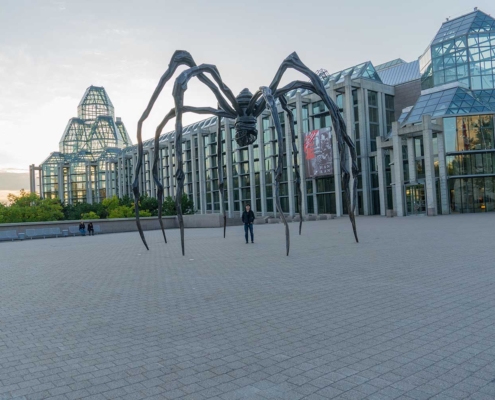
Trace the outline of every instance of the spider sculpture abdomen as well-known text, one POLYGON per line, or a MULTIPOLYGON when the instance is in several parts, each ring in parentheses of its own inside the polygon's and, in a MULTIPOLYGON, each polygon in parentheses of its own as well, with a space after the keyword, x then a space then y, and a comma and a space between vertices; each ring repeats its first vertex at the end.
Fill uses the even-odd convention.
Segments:
POLYGON ((256 124, 256 118, 252 116, 241 116, 235 119, 235 130, 236 132, 235 139, 239 147, 244 147, 254 143, 256 140, 258 134, 256 124))
POLYGON ((217 116, 217 147, 218 175, 220 198, 220 211, 223 215, 224 223, 224 238, 226 229, 226 216, 224 208, 224 184, 221 151, 221 118, 235 120, 235 139, 240 148, 253 144, 258 136, 257 119, 266 108, 271 112, 277 135, 278 147, 277 167, 275 171, 275 193, 277 210, 285 225, 286 239, 286 254, 289 254, 290 241, 288 225, 280 203, 279 189, 283 170, 284 136, 278 114, 276 99, 289 119, 288 140, 291 139, 296 190, 298 201, 300 218, 299 231, 300 235, 303 220, 301 199, 302 195, 300 184, 301 180, 298 162, 298 151, 295 140, 295 125, 292 113, 288 106, 285 96, 288 92, 298 89, 308 90, 319 96, 328 108, 336 137, 338 150, 340 154, 340 164, 342 187, 346 195, 348 212, 356 242, 358 242, 354 213, 357 197, 357 183, 358 169, 355 145, 347 133, 345 124, 339 109, 329 96, 320 78, 301 61, 295 52, 288 56, 282 63, 269 86, 262 86, 254 95, 246 88, 236 97, 222 80, 216 66, 208 64, 196 65, 191 55, 185 51, 178 50, 174 53, 168 68, 161 78, 149 102, 138 123, 137 135, 138 143, 138 157, 133 185, 137 227, 144 244, 148 248, 139 219, 139 176, 143 158, 142 125, 149 115, 162 89, 181 64, 189 67, 179 75, 174 86, 173 92, 175 107, 169 111, 157 128, 155 133, 153 165, 152 170, 153 179, 157 187, 158 215, 165 242, 167 242, 162 220, 163 185, 159 178, 158 167, 159 136, 169 119, 176 118, 175 140, 176 158, 176 204, 181 240, 182 252, 184 256, 184 227, 181 204, 184 182, 184 175, 182 157, 182 115, 187 112, 202 114, 212 114, 217 116), (218 108, 184 106, 184 96, 188 81, 195 77, 209 87, 217 99, 218 108), (279 89, 280 80, 288 68, 296 69, 311 81, 294 81, 279 89), (352 193, 350 185, 351 172, 353 179, 352 193), (349 151, 351 166, 348 162, 347 148, 349 151), (211 75, 212 80, 206 74, 211 75))
POLYGON ((235 128, 236 132, 235 139, 238 145, 241 147, 247 146, 254 143, 256 141, 258 132, 257 131, 257 120, 255 116, 247 114, 247 110, 250 103, 253 97, 252 93, 245 87, 236 98, 240 108, 242 111, 242 115, 237 116, 235 120, 235 128))

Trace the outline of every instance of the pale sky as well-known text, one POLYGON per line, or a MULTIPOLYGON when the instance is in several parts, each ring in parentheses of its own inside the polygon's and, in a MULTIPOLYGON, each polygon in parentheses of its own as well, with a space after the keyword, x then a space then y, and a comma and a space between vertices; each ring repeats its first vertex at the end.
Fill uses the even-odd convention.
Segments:
MULTIPOLYGON (((205 63, 216 64, 224 81, 237 95, 245 86, 253 92, 260 86, 269 84, 282 60, 294 50, 313 71, 325 67, 330 73, 370 60, 376 65, 397 58, 412 61, 422 53, 447 17, 454 17, 472 11, 475 5, 488 14, 495 13, 494 0, 419 0, 415 1, 385 0, 320 1, 222 0, 198 1, 140 0, 0 0, 0 190, 17 190, 25 186, 25 174, 19 174, 18 184, 5 176, 7 172, 27 172, 29 164, 40 164, 52 151, 58 151, 58 144, 68 120, 77 115, 77 105, 89 85, 104 86, 115 107, 116 116, 121 116, 135 144, 137 122, 175 49, 189 50, 197 64, 205 63)), ((144 128, 144 138, 150 138, 162 117, 173 105, 171 81, 165 88, 144 128)), ((190 105, 216 106, 216 102, 210 91, 199 83, 190 83, 184 102, 190 105)), ((185 123, 191 123, 205 117, 185 115, 185 123)), ((283 83, 301 77, 294 72, 284 78, 283 83)), ((172 120, 164 131, 173 130, 174 124, 172 120)))

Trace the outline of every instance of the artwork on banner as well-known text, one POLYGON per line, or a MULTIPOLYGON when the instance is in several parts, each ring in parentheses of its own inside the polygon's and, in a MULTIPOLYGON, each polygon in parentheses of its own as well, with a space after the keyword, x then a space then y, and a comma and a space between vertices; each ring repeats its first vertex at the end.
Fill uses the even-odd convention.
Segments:
POLYGON ((333 165, 332 128, 323 128, 306 133, 304 140, 304 148, 306 163, 306 177, 318 177, 332 175, 334 174, 333 165))

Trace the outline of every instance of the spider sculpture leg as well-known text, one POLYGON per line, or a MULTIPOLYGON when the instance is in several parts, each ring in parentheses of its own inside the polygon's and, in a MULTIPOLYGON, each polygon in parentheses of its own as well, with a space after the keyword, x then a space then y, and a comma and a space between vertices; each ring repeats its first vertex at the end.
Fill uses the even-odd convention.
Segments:
POLYGON ((286 255, 289 256, 290 240, 290 236, 287 221, 283 212, 281 205, 279 188, 283 170, 283 142, 284 144, 282 130, 275 101, 275 99, 272 94, 270 88, 266 87, 262 87, 260 88, 263 98, 265 99, 267 107, 272 115, 277 133, 278 145, 278 156, 277 154, 278 163, 275 175, 276 187, 275 196, 276 194, 276 205, 285 226, 286 240, 286 255))
POLYGON ((301 235, 302 225, 303 220, 302 211, 302 201, 301 180, 300 171, 298 163, 298 151, 297 146, 295 141, 295 137, 294 118, 292 112, 288 107, 287 102, 285 95, 278 96, 282 109, 287 113, 289 121, 289 131, 291 138, 295 176, 296 189, 298 198, 298 203, 300 219, 299 228, 299 235, 301 235))
POLYGON ((218 170, 219 194, 220 208, 220 212, 223 216, 223 237, 226 238, 226 216, 224 198, 224 184, 223 167, 222 146, 221 123, 221 118, 219 115, 217 118, 217 160, 218 170))
MULTIPOLYGON (((180 65, 185 65, 191 68, 197 66, 193 58, 187 51, 177 50, 172 57, 167 69, 160 79, 147 106, 138 122, 137 132, 138 146, 138 159, 135 168, 134 181, 132 185, 132 190, 134 194, 134 208, 136 216, 136 224, 142 240, 147 249, 149 250, 139 218, 139 176, 143 160, 143 151, 142 130, 144 121, 147 119, 157 99, 166 83, 168 82, 180 65)), ((212 76, 219 86, 218 88, 204 73, 198 73, 198 79, 207 86, 208 86, 215 96, 222 109, 228 113, 230 118, 235 118, 236 114, 240 112, 240 108, 231 90, 223 83, 218 74, 212 76), (222 95, 222 93, 231 101, 232 105, 231 107, 222 95)), ((165 233, 162 222, 160 222, 165 240, 166 243, 165 233)), ((160 192, 160 185, 157 190, 160 192)), ((156 142, 156 134, 155 136, 155 144, 156 142)))
MULTIPOLYGON (((183 193, 184 177, 182 157, 182 115, 184 111, 184 93, 187 89, 187 84, 190 79, 205 72, 210 73, 217 83, 230 91, 222 81, 219 73, 217 69, 214 65, 203 64, 199 66, 192 67, 182 72, 178 77, 175 82, 173 90, 173 95, 175 103, 176 115, 175 143, 176 153, 176 178, 177 186, 176 201, 177 215, 180 229, 182 254, 185 255, 184 246, 184 227, 182 210, 180 201, 183 193)), ((214 110, 213 114, 218 116, 217 111, 214 110)), ((230 117, 235 118, 235 115, 230 115, 230 117)), ((227 112, 224 111, 224 115, 228 115, 227 112)))
MULTIPOLYGON (((347 209, 352 211, 352 216, 350 215, 351 222, 356 241, 358 242, 356 230, 354 214, 355 200, 354 201, 354 205, 351 205, 351 197, 349 193, 349 184, 350 176, 347 169, 347 161, 346 144, 350 147, 351 158, 354 150, 355 155, 355 149, 354 144, 344 129, 342 136, 336 135, 340 159, 342 174, 343 189, 346 194, 347 209)), ((317 90, 313 84, 309 82, 297 81, 293 81, 284 87, 277 90, 275 96, 280 98, 290 91, 297 89, 302 89, 311 91, 318 94, 317 90)), ((353 193, 355 198, 357 191, 357 179, 353 179, 353 193)), ((341 127, 346 125, 345 124, 339 113, 341 127)), ((353 173, 355 178, 355 176, 354 164, 353 163, 353 173)), ((334 119, 333 121, 334 126, 336 126, 334 119)))
MULTIPOLYGON (((171 59, 169 66, 161 78, 146 108, 138 122, 137 130, 138 148, 138 159, 135 168, 135 177, 132 186, 134 197, 136 224, 141 238, 148 251, 149 248, 146 242, 139 217, 139 177, 141 170, 143 157, 142 126, 144 122, 148 117, 157 99, 166 83, 168 82, 180 65, 184 65, 195 68, 196 64, 190 53, 178 49, 174 54, 171 59)), ((240 112, 240 108, 232 92, 221 80, 218 76, 211 74, 220 87, 218 87, 205 75, 201 73, 196 75, 200 81, 211 89, 222 109, 226 111, 230 118, 235 118, 236 114, 240 112), (231 107, 222 95, 222 93, 231 101, 232 105, 231 107)), ((165 241, 166 239, 162 223, 160 221, 165 241)), ((158 195, 160 192, 160 187, 158 184, 158 195)), ((157 173, 154 179, 156 184, 157 173)), ((157 140, 155 135, 155 145, 157 140)))
MULTIPOLYGON (((276 74, 269 88, 275 93, 275 97, 280 97, 280 91, 276 91, 283 75, 288 68, 294 69, 304 74, 310 79, 311 91, 318 95, 329 109, 337 140, 339 152, 341 157, 341 163, 342 185, 346 195, 349 216, 356 242, 358 242, 355 220, 355 207, 357 200, 357 178, 359 171, 357 164, 357 157, 354 143, 348 135, 346 131, 345 123, 336 104, 329 97, 320 78, 312 71, 299 59, 298 55, 294 52, 285 59, 276 74), (352 165, 352 174, 354 179, 353 186, 352 199, 349 185, 351 173, 348 171, 347 160, 346 145, 348 146, 352 165)), ((259 101, 255 101, 262 95, 257 92, 249 104, 247 111, 248 113, 252 112, 255 116, 259 116, 263 111, 265 107, 265 100, 262 96, 259 101)), ((307 88, 307 82, 302 85, 298 85, 296 81, 286 86, 287 87, 291 86, 294 90, 297 86, 307 88)))
POLYGON ((170 119, 175 118, 175 109, 171 109, 165 117, 157 128, 155 133, 154 146, 154 151, 153 164, 152 171, 153 179, 157 187, 158 213, 158 218, 163 235, 165 243, 167 242, 165 231, 162 218, 163 198, 164 188, 162 183, 159 178, 158 173, 159 145, 159 138, 162 131, 164 127, 170 119))
MULTIPOLYGON (((153 174, 154 181, 158 188, 157 194, 158 202, 158 217, 165 241, 167 243, 162 217, 163 199, 163 186, 159 179, 157 167, 159 147, 159 138, 168 121, 176 116, 176 109, 172 108, 157 127, 155 133, 154 153, 153 174)), ((217 115, 220 120, 223 117, 228 117, 229 115, 222 110, 218 110, 208 107, 199 107, 183 106, 183 113, 190 112, 198 114, 212 114, 217 115)))

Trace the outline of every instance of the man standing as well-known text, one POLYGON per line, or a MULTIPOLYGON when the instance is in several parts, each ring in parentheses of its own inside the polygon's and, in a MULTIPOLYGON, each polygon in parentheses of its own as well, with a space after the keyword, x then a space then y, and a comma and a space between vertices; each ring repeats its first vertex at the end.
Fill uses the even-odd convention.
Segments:
POLYGON ((245 210, 242 215, 242 222, 244 223, 244 227, 246 244, 248 244, 248 230, 249 228, 251 239, 251 243, 254 243, 253 224, 255 217, 254 212, 250 209, 250 204, 246 204, 245 209, 245 210))

